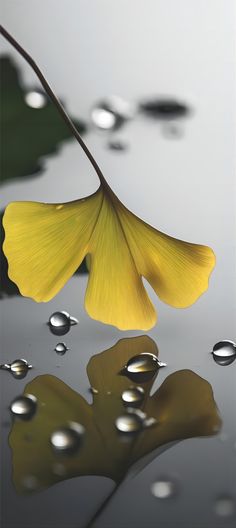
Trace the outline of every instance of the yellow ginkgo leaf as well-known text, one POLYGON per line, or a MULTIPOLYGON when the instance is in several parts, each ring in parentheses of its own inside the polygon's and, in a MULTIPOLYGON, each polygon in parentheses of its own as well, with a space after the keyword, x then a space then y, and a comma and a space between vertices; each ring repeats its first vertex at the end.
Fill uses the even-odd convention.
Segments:
POLYGON ((142 277, 146 278, 161 299, 172 306, 182 308, 191 305, 207 289, 209 276, 215 264, 215 255, 209 247, 181 241, 160 232, 144 222, 132 213, 124 206, 106 183, 102 181, 98 190, 92 195, 84 199, 61 204, 47 204, 32 202, 11 202, 6 209, 3 222, 6 236, 3 248, 9 264, 9 276, 18 286, 22 295, 30 297, 39 302, 48 301, 56 295, 76 270, 85 256, 89 255, 90 265, 89 279, 85 300, 86 310, 92 318, 116 326, 121 330, 136 329, 148 330, 156 323, 156 313, 144 287, 142 277))

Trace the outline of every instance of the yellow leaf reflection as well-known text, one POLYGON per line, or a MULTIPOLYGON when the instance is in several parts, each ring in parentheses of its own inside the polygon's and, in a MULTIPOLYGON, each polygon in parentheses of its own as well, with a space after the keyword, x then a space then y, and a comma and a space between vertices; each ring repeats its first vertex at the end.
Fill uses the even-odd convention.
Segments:
POLYGON ((3 222, 6 236, 3 248, 9 264, 9 276, 17 285, 23 295, 33 298, 36 302, 49 301, 57 294, 80 265, 85 256, 89 256, 90 266, 88 283, 85 300, 85 308, 92 318, 117 327, 122 330, 133 329, 147 330, 154 326, 157 318, 155 310, 143 285, 142 277, 146 278, 160 298, 165 302, 175 307, 183 308, 193 304, 202 293, 207 290, 209 277, 215 265, 215 255, 209 247, 185 242, 171 237, 156 230, 129 211, 120 201, 110 188, 106 182, 102 180, 99 189, 92 195, 83 199, 61 204, 48 204, 33 202, 11 202, 6 209, 3 222))
POLYGON ((138 337, 120 340, 115 346, 93 357, 89 362, 87 369, 89 380, 94 389, 92 406, 86 400, 56 377, 47 375, 37 377, 25 387, 25 394, 31 394, 37 398, 38 410, 31 420, 14 420, 9 439, 13 457, 13 477, 16 490, 20 493, 39 490, 49 487, 59 481, 82 475, 99 475, 108 477, 119 483, 134 463, 157 448, 170 442, 195 436, 213 435, 220 427, 220 420, 210 384, 191 371, 183 370, 169 375, 153 396, 149 395, 155 376, 150 380, 143 383, 144 397, 140 409, 146 413, 148 418, 155 418, 156 422, 153 426, 142 430, 124 441, 115 426, 115 419, 127 412, 121 398, 122 392, 131 386, 139 385, 122 374, 122 370, 132 356, 145 352, 158 355, 156 344, 147 335, 138 337), (75 453, 68 455, 56 452, 50 443, 51 434, 72 422, 81 424, 85 429, 80 448, 75 453), (28 485, 31 481, 35 484, 32 488, 28 485))

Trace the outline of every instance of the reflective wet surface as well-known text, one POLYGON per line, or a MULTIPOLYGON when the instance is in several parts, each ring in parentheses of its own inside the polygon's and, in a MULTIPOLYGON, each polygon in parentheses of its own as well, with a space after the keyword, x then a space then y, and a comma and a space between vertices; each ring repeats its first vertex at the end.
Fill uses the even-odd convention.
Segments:
MULTIPOLYGON (((209 290, 190 308, 181 310, 165 305, 148 290, 158 312, 158 325, 147 333, 140 331, 123 332, 90 319, 83 308, 88 274, 75 274, 53 300, 47 303, 37 303, 21 296, 14 284, 6 282, 1 287, 1 385, 2 515, 4 528, 152 528, 234 528, 236 519, 235 341, 236 302, 235 279, 235 225, 233 147, 234 128, 232 107, 235 90, 230 65, 233 61, 232 29, 229 3, 206 3, 176 3, 168 3, 151 1, 152 9, 140 4, 139 22, 134 20, 133 9, 127 2, 98 3, 74 4, 72 13, 57 5, 57 18, 53 10, 54 2, 49 2, 49 11, 35 10, 35 3, 21 2, 21 24, 16 10, 14 16, 5 2, 4 22, 31 51, 74 116, 88 124, 87 141, 113 189, 126 206, 157 228, 179 238, 212 246, 218 262, 210 280, 209 290), (107 106, 113 93, 118 97, 112 109, 107 106), (45 47, 42 42, 41 27, 49 38, 45 47), (159 118, 147 115, 151 104, 159 118), (68 38, 68 23, 76 47, 68 38), (219 37, 213 41, 208 35, 215 33, 219 37), (145 44, 139 36, 148 35, 145 44), (98 111, 91 119, 91 108, 98 111), (139 110, 146 103, 146 113, 139 110)), ((55 152, 39 157, 44 171, 18 178, 12 168, 11 179, 1 188, 2 208, 11 200, 36 200, 59 203, 88 195, 98 187, 97 179, 76 143, 67 139, 55 152)), ((22 84, 25 88, 25 105, 36 112, 46 111, 48 103, 27 66, 11 51, 15 62, 23 71, 22 84)), ((9 55, 10 48, 5 45, 2 50, 9 55)))

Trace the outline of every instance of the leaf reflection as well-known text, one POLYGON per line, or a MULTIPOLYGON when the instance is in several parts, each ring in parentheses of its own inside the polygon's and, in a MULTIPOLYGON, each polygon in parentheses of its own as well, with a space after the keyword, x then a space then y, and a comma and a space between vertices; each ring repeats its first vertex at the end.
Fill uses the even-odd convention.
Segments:
POLYGON ((121 398, 122 391, 133 385, 127 377, 119 374, 129 359, 135 355, 146 352, 158 355, 157 347, 153 340, 147 336, 123 339, 111 348, 91 358, 86 369, 91 386, 95 388, 92 405, 58 378, 50 375, 43 375, 36 378, 25 387, 25 392, 34 395, 38 402, 38 411, 31 421, 14 421, 9 440, 13 455, 13 479, 16 490, 20 493, 39 490, 51 486, 59 481, 82 475, 98 475, 108 477, 119 483, 128 472, 132 465, 146 455, 153 452, 157 448, 171 442, 192 437, 214 435, 220 428, 220 420, 210 384, 189 370, 182 370, 168 376, 154 395, 150 397, 150 391, 155 378, 142 384, 144 391, 144 397, 141 408, 149 417, 153 417, 158 421, 153 427, 145 429, 125 443, 115 428, 115 419, 126 411, 121 398), (55 453, 50 444, 50 438, 53 432, 59 428, 67 426, 70 421, 82 424, 85 429, 84 439, 78 452, 70 456, 55 453), (30 476, 38 486, 25 488, 25 483, 30 476))

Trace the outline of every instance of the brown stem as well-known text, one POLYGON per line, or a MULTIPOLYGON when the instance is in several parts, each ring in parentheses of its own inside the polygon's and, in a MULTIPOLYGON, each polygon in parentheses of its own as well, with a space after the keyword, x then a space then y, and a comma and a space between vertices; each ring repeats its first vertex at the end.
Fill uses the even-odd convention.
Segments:
POLYGON ((16 40, 10 35, 6 29, 0 26, 0 32, 3 36, 20 54, 28 63, 32 68, 36 74, 49 97, 55 105, 60 114, 76 139, 82 148, 95 170, 99 178, 101 184, 109 187, 105 179, 101 170, 88 148, 84 142, 75 126, 59 100, 51 88, 46 79, 37 65, 30 55, 26 52, 16 40))

